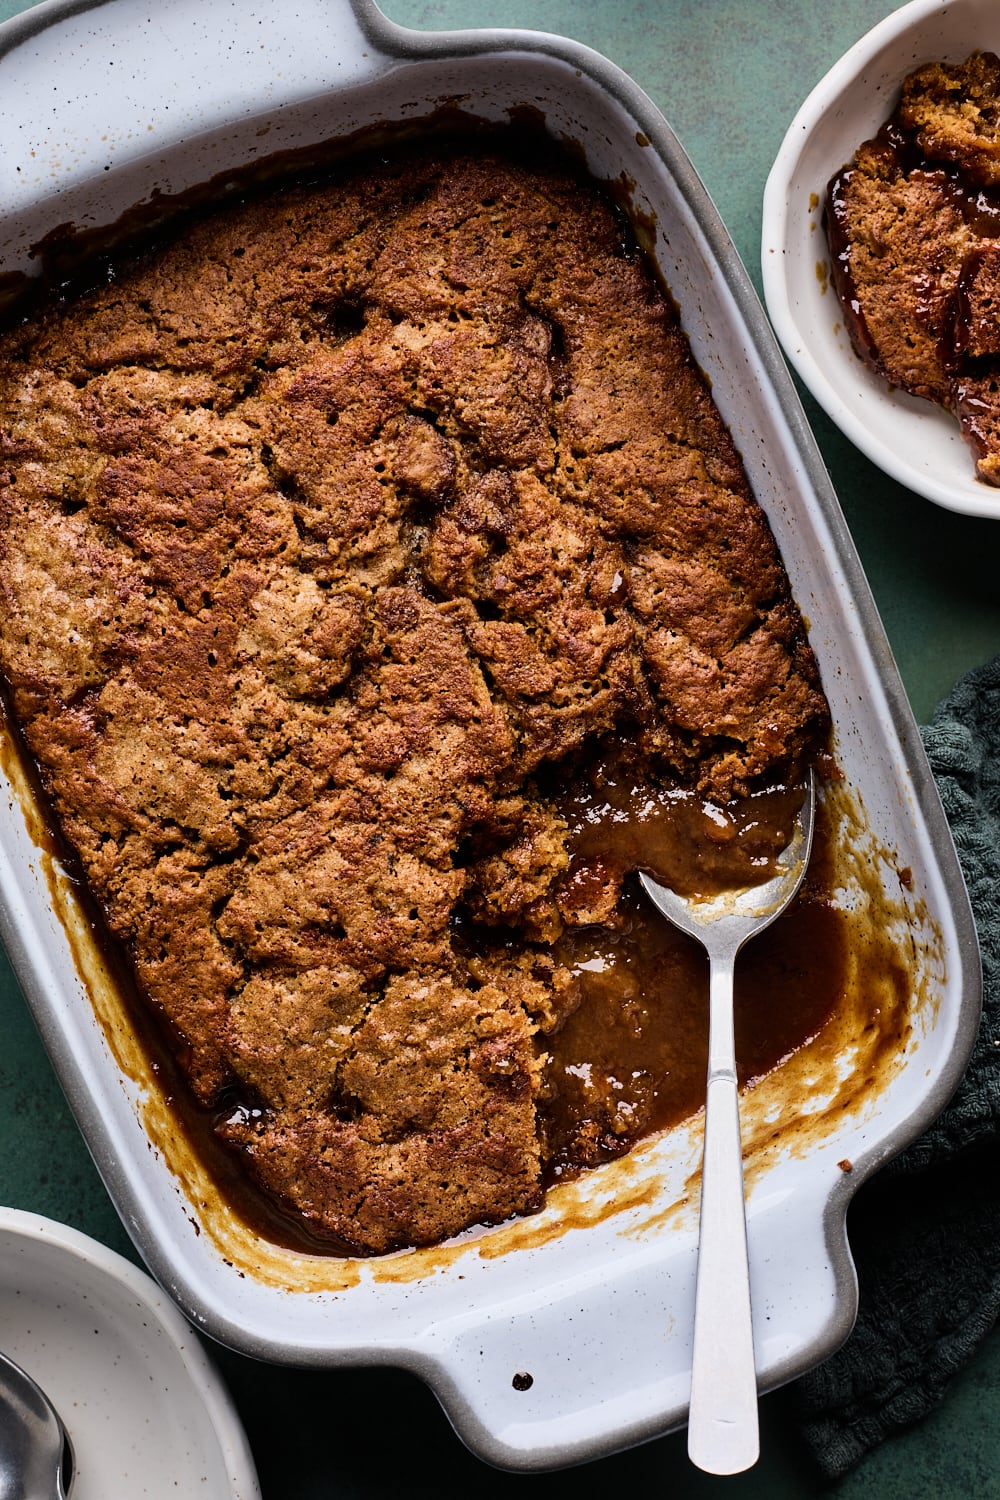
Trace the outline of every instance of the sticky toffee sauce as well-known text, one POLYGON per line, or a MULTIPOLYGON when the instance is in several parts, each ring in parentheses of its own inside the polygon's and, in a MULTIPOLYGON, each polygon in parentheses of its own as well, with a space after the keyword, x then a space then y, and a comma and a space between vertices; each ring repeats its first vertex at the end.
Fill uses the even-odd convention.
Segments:
MULTIPOLYGON (((708 967, 703 948, 659 916, 642 893, 634 872, 644 870, 681 893, 703 895, 762 882, 774 874, 774 861, 786 844, 802 794, 800 788, 777 786, 743 801, 716 808, 688 792, 630 781, 625 765, 605 762, 563 799, 562 810, 571 826, 574 857, 568 880, 595 886, 602 879, 622 892, 606 923, 569 929, 556 945, 556 960, 570 968, 580 988, 580 1004, 554 1039, 548 1070, 543 1129, 551 1178, 619 1156, 642 1137, 679 1123, 703 1104, 708 1050, 708 967)), ((749 945, 738 962, 736 1020, 740 1074, 744 1083, 763 1076, 816 1035, 833 1014, 844 985, 850 921, 834 904, 830 832, 820 812, 812 864, 803 892, 785 915, 749 945)))

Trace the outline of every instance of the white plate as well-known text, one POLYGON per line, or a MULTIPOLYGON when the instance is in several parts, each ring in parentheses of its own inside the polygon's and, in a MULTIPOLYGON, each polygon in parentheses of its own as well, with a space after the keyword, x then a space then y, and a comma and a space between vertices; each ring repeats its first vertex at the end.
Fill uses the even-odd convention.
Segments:
POLYGON ((261 1495, 246 1438, 226 1390, 189 1325, 151 1279, 125 1259, 69 1227, 23 1212, 0 1208, 0 1335, 3 1349, 47 1391, 70 1433, 76 1464, 71 1500, 175 1500, 202 1495, 207 1500, 253 1500, 261 1495))
POLYGON ((790 126, 767 180, 763 204, 762 277, 768 312, 788 359, 831 419, 880 468, 913 491, 953 511, 1000 520, 1000 490, 976 480, 973 455, 961 437, 955 418, 929 402, 891 389, 864 365, 853 349, 834 290, 822 270, 830 258, 820 216, 828 181, 891 114, 906 74, 932 60, 963 61, 975 47, 1000 51, 1000 6, 990 0, 915 0, 879 23, 843 56, 809 95, 790 126))

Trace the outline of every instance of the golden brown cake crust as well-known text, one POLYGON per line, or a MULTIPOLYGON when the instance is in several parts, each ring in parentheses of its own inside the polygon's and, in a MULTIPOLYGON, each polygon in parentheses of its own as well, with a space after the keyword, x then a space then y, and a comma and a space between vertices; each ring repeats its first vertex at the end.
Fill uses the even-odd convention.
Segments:
POLYGON ((51 309, 0 342, 0 666, 62 827, 145 992, 170 1021, 198 1097, 226 1103, 218 1129, 246 1152, 260 1181, 322 1229, 367 1252, 427 1241, 537 1206, 542 1190, 536 1111, 548 1035, 575 1004, 572 977, 552 962, 545 945, 568 923, 595 920, 565 894, 565 827, 535 777, 614 734, 628 734, 657 769, 725 799, 804 751, 825 727, 825 700, 773 541, 670 307, 604 201, 554 165, 526 169, 504 154, 429 150, 240 206, 200 223, 80 301, 51 309), (456 936, 459 913, 498 939, 470 956, 456 936))
POLYGON ((914 134, 918 147, 929 161, 957 165, 970 180, 982 186, 1000 186, 1000 59, 993 53, 975 50, 962 64, 932 62, 914 71, 904 82, 899 110, 900 125, 914 134))

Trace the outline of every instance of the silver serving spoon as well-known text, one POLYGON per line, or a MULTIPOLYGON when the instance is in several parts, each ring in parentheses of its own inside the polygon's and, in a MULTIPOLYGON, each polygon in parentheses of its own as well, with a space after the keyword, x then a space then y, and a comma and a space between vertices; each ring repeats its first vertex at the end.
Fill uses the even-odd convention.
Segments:
POLYGON ((5 1355, 0 1354, 0 1500, 66 1500, 72 1483, 73 1455, 70 1440, 62 1421, 46 1395, 29 1375, 5 1355))
POLYGON ((815 797, 814 779, 811 773, 789 843, 776 861, 777 873, 765 883, 704 898, 682 897, 643 873, 639 880, 656 906, 675 926, 696 938, 707 951, 710 963, 709 1061, 707 1081, 691 1391, 688 1430, 688 1455, 699 1468, 714 1474, 733 1474, 753 1466, 759 1455, 759 1434, 734 1033, 733 992, 735 958, 742 945, 770 924, 789 904, 803 880, 811 850, 815 797))

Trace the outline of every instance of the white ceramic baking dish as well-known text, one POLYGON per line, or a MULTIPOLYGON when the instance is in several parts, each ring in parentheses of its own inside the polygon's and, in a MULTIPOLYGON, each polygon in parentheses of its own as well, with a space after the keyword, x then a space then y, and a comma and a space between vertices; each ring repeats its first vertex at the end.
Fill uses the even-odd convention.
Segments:
MULTIPOLYGON (((841 766, 845 900, 863 901, 874 870, 888 915, 912 950, 917 1014, 873 1084, 853 1046, 846 1048, 831 1095, 801 1059, 758 1087, 748 1105, 749 1236, 761 1388, 782 1383, 830 1353, 851 1328, 857 1297, 844 1220, 852 1189, 935 1116, 958 1079, 978 1024, 980 978, 974 928, 948 830, 894 666, 844 522, 758 301, 701 183, 661 115, 630 79, 601 57, 567 40, 517 31, 420 36, 387 23, 369 0, 301 0, 295 7, 198 0, 111 0, 94 6, 57 0, 0 27, 0 188, 6 207, 0 271, 32 269, 31 246, 58 224, 103 225, 151 195, 176 193, 260 157, 397 119, 417 124, 446 100, 493 121, 527 105, 554 135, 576 142, 595 176, 625 185, 782 548, 821 666, 836 722, 836 753, 841 766)), ((464 1441, 490 1462, 528 1470, 583 1461, 682 1424, 687 1408, 697 1220, 698 1122, 645 1144, 627 1158, 553 1191, 543 1213, 436 1248, 361 1262, 298 1255, 260 1240, 225 1208, 183 1139, 116 1005, 65 878, 43 844, 15 763, 7 756, 11 793, 0 798, 0 887, 4 939, 79 1123, 124 1220, 151 1270, 200 1329, 253 1356, 305 1366, 391 1362, 417 1372, 433 1386, 464 1441)))
POLYGON ((920 64, 937 60, 962 62, 975 47, 1000 51, 1000 10, 993 0, 911 0, 861 37, 813 89, 790 124, 768 178, 764 197, 762 235, 762 280, 768 312, 788 359, 827 414, 870 460, 909 489, 952 511, 1000 520, 1000 491, 976 478, 974 458, 951 414, 927 401, 888 386, 856 356, 828 273, 829 253, 821 218, 828 180, 850 160, 859 144, 873 136, 895 107, 904 78, 920 64))

